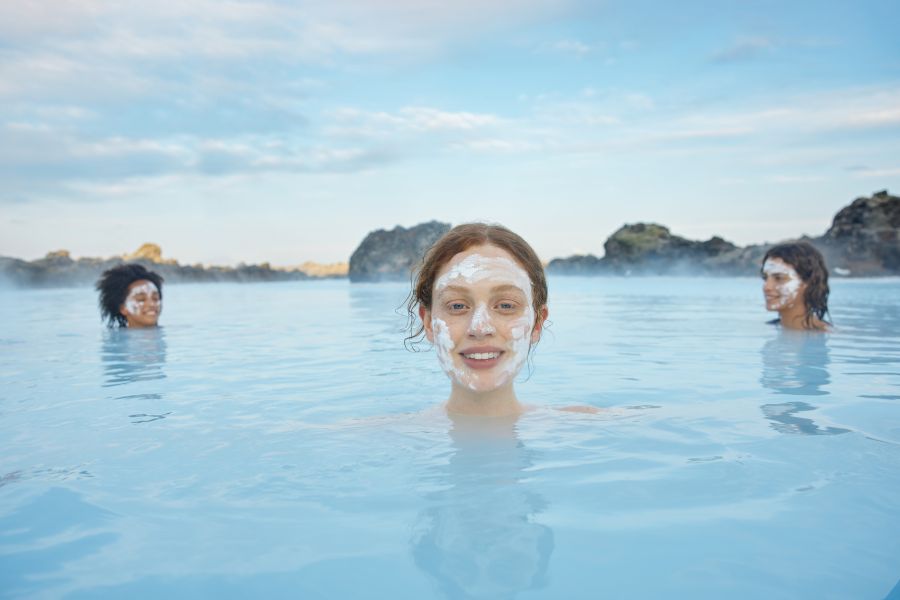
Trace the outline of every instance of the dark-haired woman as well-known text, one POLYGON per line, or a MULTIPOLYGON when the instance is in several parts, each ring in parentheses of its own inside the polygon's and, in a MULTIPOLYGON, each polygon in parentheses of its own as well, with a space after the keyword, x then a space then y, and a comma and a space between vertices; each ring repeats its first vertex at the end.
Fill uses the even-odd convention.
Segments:
POLYGON ((795 242, 776 245, 769 250, 763 259, 761 273, 767 310, 779 312, 779 319, 772 321, 787 329, 819 331, 830 331, 831 324, 828 318, 828 307, 827 302, 829 294, 828 273, 824 258, 818 250, 807 242, 795 242))
POLYGON ((137 328, 156 327, 162 308, 162 277, 139 264, 127 263, 112 268, 104 272, 96 284, 96 289, 100 292, 99 303, 102 317, 110 327, 122 327, 137 328))

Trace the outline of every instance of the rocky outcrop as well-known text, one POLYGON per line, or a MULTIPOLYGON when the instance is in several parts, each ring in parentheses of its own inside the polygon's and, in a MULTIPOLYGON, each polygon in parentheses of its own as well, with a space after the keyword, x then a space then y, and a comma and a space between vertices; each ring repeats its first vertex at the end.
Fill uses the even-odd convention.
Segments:
MULTIPOLYGON (((758 273, 761 260, 772 244, 753 245, 741 248, 717 236, 705 241, 693 241, 674 235, 664 226, 649 222, 623 226, 604 242, 605 255, 600 259, 592 255, 555 259, 549 263, 547 272, 566 275, 651 274, 753 275, 758 273)), ((900 199, 884 191, 867 198, 859 198, 837 213, 830 229, 821 237, 800 239, 811 243, 822 251, 832 272, 837 275, 865 276, 900 275, 900 199)))
POLYGON ((546 271, 550 273, 566 275, 590 275, 613 274, 611 269, 599 258, 593 255, 590 254, 586 255, 577 255, 566 258, 559 258, 551 260, 546 266, 546 271))
POLYGON ((660 225, 639 223, 632 225, 625 225, 608 238, 604 245, 605 253, 603 261, 611 271, 621 273, 666 273, 708 271, 711 267, 707 260, 735 250, 737 246, 718 237, 714 237, 705 242, 695 241, 671 234, 668 228, 660 225))
POLYGON ((123 255, 122 258, 125 262, 144 261, 150 262, 156 264, 164 264, 177 265, 178 263, 173 259, 162 259, 162 250, 159 245, 152 243, 144 243, 135 252, 123 255))
POLYGON ((398 226, 391 230, 377 230, 368 234, 352 254, 349 266, 349 277, 351 282, 390 281, 409 281, 413 269, 418 265, 428 248, 439 238, 450 229, 450 224, 434 221, 407 228, 398 226))
POLYGON ((830 266, 855 275, 877 275, 900 274, 900 197, 892 196, 886 191, 881 191, 870 197, 860 197, 837 213, 830 228, 822 237, 812 241, 823 250, 830 266))
POLYGON ((21 287, 64 287, 94 284, 103 271, 123 262, 136 262, 162 275, 167 283, 192 282, 259 282, 309 279, 307 274, 299 270, 289 270, 273 269, 267 262, 260 265, 240 265, 236 267, 228 267, 193 265, 180 265, 172 259, 162 260, 161 250, 154 244, 145 244, 136 253, 108 259, 94 258, 72 259, 68 251, 62 250, 48 253, 44 258, 32 261, 26 261, 14 258, 0 257, 0 284, 21 287))
POLYGON ((602 259, 589 255, 552 260, 548 266, 548 273, 564 274, 730 274, 747 261, 740 248, 718 236, 705 241, 694 241, 672 234, 669 229, 661 225, 650 223, 638 223, 624 225, 604 242, 605 255, 602 259))

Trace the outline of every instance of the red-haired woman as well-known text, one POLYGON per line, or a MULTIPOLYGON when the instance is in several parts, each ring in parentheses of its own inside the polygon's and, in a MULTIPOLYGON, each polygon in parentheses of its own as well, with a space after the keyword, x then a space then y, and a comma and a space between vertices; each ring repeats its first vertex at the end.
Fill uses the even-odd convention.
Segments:
POLYGON ((498 416, 521 414, 524 410, 514 392, 514 379, 525 363, 531 349, 539 340, 548 315, 546 279, 542 264, 531 246, 515 233, 501 226, 470 222, 453 228, 433 245, 425 256, 416 277, 408 308, 414 327, 410 340, 423 335, 434 345, 442 368, 451 380, 451 393, 446 405, 447 413, 498 416))

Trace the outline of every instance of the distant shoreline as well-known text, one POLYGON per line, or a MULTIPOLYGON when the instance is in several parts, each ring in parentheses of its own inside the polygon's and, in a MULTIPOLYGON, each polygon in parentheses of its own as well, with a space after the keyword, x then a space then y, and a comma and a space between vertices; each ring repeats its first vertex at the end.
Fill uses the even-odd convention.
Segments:
MULTIPOLYGON (((290 268, 272 267, 269 262, 233 267, 194 265, 182 265, 173 259, 164 259, 160 246, 149 242, 132 253, 110 258, 72 258, 67 250, 51 252, 41 259, 30 261, 9 257, 0 257, 0 285, 19 287, 69 287, 93 284, 105 270, 125 262, 137 262, 159 273, 168 283, 259 282, 348 278, 352 282, 407 281, 429 247, 452 227, 449 223, 432 221, 409 228, 380 229, 370 232, 353 252, 348 263, 320 264, 309 262, 290 268)), ((634 277, 684 276, 691 277, 753 277, 757 275, 761 260, 772 243, 740 247, 717 236, 705 241, 690 240, 671 233, 667 227, 653 223, 625 224, 604 241, 605 254, 600 258, 590 254, 550 260, 545 267, 549 276, 634 277)), ((900 198, 885 191, 858 198, 835 214, 831 227, 821 236, 799 238, 816 246, 823 254, 833 277, 876 278, 900 276, 900 198)))

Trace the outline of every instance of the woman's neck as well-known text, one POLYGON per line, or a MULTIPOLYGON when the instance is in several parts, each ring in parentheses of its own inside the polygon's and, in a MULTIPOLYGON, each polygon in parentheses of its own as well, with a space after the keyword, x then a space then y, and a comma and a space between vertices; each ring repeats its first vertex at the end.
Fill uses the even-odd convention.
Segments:
POLYGON ((814 315, 809 314, 806 304, 801 301, 779 311, 781 326, 787 329, 800 330, 812 330, 827 331, 829 326, 814 315))
POLYGON ((448 414, 471 415, 494 417, 518 415, 525 411, 517 399, 511 382, 503 387, 487 392, 475 392, 454 382, 451 394, 445 405, 448 414))

